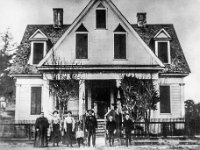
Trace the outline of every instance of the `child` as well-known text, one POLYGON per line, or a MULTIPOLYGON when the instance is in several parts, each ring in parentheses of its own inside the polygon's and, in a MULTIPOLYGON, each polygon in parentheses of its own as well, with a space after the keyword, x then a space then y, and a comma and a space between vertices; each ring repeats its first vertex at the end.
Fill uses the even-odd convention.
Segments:
POLYGON ((129 114, 126 114, 125 117, 123 124, 123 128, 125 129, 126 143, 127 148, 128 146, 128 140, 130 145, 131 145, 131 134, 133 123, 129 116, 129 114))
POLYGON ((109 141, 109 145, 112 146, 114 145, 114 135, 116 131, 116 123, 113 119, 113 115, 112 117, 110 114, 109 119, 107 122, 106 126, 106 130, 108 137, 109 141))
POLYGON ((76 137, 78 144, 79 148, 81 143, 82 144, 84 145, 83 141, 84 135, 83 128, 83 124, 81 120, 79 120, 76 124, 76 137))

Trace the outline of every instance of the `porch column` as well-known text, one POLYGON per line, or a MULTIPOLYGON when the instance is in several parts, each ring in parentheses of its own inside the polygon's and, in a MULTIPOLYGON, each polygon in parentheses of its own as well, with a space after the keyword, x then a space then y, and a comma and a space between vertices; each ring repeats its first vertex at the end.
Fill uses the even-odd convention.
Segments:
POLYGON ((79 120, 81 118, 84 113, 85 109, 84 111, 85 107, 85 80, 79 80, 79 120))
POLYGON ((113 88, 110 88, 110 107, 111 109, 111 104, 115 103, 114 102, 114 95, 113 88))
POLYGON ((117 98, 120 99, 121 97, 119 88, 121 85, 121 79, 117 79, 116 81, 117 93, 117 98))

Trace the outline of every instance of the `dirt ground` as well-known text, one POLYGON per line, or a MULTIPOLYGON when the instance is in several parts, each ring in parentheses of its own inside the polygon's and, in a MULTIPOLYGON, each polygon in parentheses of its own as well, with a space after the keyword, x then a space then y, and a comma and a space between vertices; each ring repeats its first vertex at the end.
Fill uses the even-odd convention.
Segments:
POLYGON ((108 147, 104 145, 98 145, 95 147, 91 147, 83 146, 79 148, 77 145, 75 145, 72 147, 67 147, 63 145, 61 145, 58 147, 52 147, 51 143, 50 145, 49 143, 49 147, 45 148, 34 148, 32 144, 22 143, 10 143, 0 142, 0 150, 35 150, 39 149, 50 150, 87 150, 200 150, 200 145, 132 145, 128 147, 124 146, 120 146, 108 147))

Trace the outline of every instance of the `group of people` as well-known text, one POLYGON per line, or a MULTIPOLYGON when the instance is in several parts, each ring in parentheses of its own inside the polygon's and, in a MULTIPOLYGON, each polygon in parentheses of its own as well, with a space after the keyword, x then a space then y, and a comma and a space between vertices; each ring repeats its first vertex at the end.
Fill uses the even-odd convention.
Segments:
MULTIPOLYGON (((40 116, 40 117, 36 119, 35 128, 35 139, 34 146, 37 147, 47 147, 48 145, 48 141, 51 141, 53 144, 53 146, 59 146, 59 142, 61 142, 66 145, 72 147, 74 137, 75 138, 76 138, 79 148, 80 147, 82 143, 84 146, 84 137, 87 137, 87 142, 88 146, 92 146, 95 147, 96 143, 96 136, 97 120, 95 116, 95 114, 93 110, 88 110, 88 111, 85 116, 82 120, 75 121, 75 120, 72 116, 72 112, 70 111, 67 112, 63 119, 61 119, 59 114, 58 111, 54 111, 52 117, 51 121, 49 122, 47 118, 45 117, 43 111, 40 116), (50 131, 50 137, 48 140, 48 128, 50 131)), ((113 104, 112 103, 112 107, 106 115, 107 116, 106 131, 110 146, 114 146, 114 140, 116 137, 119 141, 121 137, 121 132, 124 128, 124 132, 126 141, 126 146, 127 146, 132 143, 131 142, 131 130, 133 125, 132 121, 129 116, 129 114, 125 114, 125 118, 122 117, 122 113, 118 107, 113 104)))
MULTIPOLYGON (((63 120, 63 122, 60 118, 58 111, 53 111, 53 115, 51 120, 50 123, 46 117, 44 117, 44 112, 41 112, 40 117, 36 118, 35 129, 35 137, 34 146, 37 147, 47 147, 48 145, 48 141, 51 141, 53 144, 53 146, 59 146, 59 142, 61 142, 66 145, 72 147, 73 140, 75 134, 75 137, 77 141, 79 147, 80 147, 82 143, 84 146, 84 135, 85 135, 83 127, 83 120, 79 120, 76 122, 74 118, 72 116, 72 112, 70 111, 67 112, 63 120), (50 130, 50 137, 48 140, 48 130, 50 130)), ((87 134, 88 138, 88 146, 92 145, 90 143, 92 142, 93 147, 96 143, 96 135, 97 121, 95 116, 93 110, 89 110, 85 118, 85 130, 87 134)))
POLYGON ((124 133, 126 142, 126 146, 131 145, 131 132, 133 128, 133 123, 131 119, 130 118, 129 114, 127 113, 124 114, 125 117, 123 118, 122 112, 118 106, 114 104, 112 104, 111 109, 106 115, 107 115, 106 132, 110 147, 114 145, 114 139, 117 138, 119 143, 121 140, 122 134, 122 130, 124 133))

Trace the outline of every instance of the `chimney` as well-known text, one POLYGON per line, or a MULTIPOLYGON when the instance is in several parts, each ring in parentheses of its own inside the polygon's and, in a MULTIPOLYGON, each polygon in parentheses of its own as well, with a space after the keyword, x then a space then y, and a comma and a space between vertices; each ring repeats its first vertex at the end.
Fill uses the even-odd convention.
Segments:
POLYGON ((147 24, 146 19, 146 13, 144 12, 141 12, 137 13, 137 21, 138 27, 146 27, 146 22, 147 24))
POLYGON ((53 23, 54 28, 61 28, 63 24, 63 9, 61 8, 53 8, 53 17, 54 25, 53 23))

